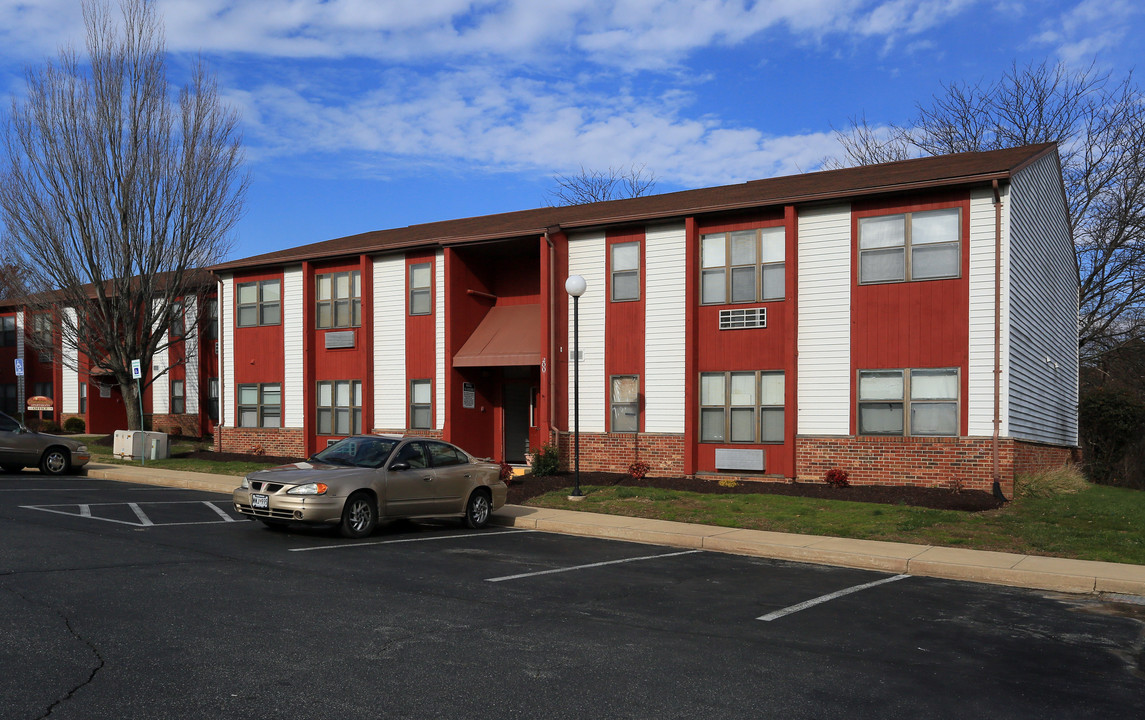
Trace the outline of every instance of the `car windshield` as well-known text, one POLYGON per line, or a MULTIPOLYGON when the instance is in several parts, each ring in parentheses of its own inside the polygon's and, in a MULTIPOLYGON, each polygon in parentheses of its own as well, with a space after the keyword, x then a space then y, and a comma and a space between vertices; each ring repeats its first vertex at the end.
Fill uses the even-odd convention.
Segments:
POLYGON ((392 439, 377 437, 355 437, 344 439, 311 456, 310 460, 330 464, 348 466, 372 468, 379 468, 385 463, 390 454, 398 443, 392 439))

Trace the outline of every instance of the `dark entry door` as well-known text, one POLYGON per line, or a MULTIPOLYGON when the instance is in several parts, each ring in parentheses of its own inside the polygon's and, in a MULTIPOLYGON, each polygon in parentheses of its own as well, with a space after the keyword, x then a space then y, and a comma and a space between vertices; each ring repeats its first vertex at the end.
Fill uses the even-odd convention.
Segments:
POLYGON ((502 389, 505 461, 511 463, 524 463, 525 455, 527 451, 530 421, 530 385, 523 383, 505 383, 502 389))

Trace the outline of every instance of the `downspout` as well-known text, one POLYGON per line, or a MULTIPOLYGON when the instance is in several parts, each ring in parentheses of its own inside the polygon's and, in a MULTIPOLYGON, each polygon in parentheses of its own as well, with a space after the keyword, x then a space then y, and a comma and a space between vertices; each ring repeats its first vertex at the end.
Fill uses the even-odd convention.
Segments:
POLYGON ((1002 267, 1001 216, 1002 210, 999 183, 995 178, 992 183, 995 218, 995 241, 994 296, 994 388, 992 455, 992 475, 993 479, 992 494, 1001 501, 1006 501, 1001 489, 1000 480, 1000 431, 1001 367, 1001 293, 1002 267))
POLYGON ((216 322, 218 326, 216 330, 217 356, 216 360, 218 377, 218 397, 216 401, 218 405, 218 419, 214 431, 214 449, 221 452, 222 446, 223 427, 225 423, 224 409, 225 405, 223 401, 225 395, 223 383, 226 375, 225 371, 224 356, 225 347, 223 342, 224 334, 221 326, 223 289, 223 278, 216 272, 211 269, 210 274, 216 281, 216 305, 218 309, 216 313, 216 322))
POLYGON ((556 317, 556 276, 554 243, 550 237, 550 233, 547 228, 543 236, 547 245, 549 257, 549 333, 547 353, 548 357, 548 366, 547 370, 548 380, 549 437, 545 439, 546 444, 553 441, 553 433, 556 428, 555 394, 556 384, 555 362, 554 352, 556 337, 555 321, 556 317))

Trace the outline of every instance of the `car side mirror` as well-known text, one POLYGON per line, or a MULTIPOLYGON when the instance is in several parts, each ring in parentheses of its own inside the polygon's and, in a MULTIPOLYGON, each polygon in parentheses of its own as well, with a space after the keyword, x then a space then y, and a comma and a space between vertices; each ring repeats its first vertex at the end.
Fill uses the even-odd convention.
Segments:
POLYGON ((410 469, 410 464, 407 462, 395 462, 389 466, 389 470, 394 471, 402 471, 410 469))

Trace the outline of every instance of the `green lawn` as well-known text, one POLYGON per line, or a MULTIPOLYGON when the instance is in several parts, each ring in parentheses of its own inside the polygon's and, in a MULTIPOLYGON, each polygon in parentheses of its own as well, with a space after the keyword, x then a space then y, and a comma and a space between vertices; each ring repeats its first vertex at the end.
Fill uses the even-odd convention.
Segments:
POLYGON ((587 498, 578 502, 567 501, 568 489, 532 498, 526 505, 750 529, 890 541, 1139 564, 1145 564, 1145 492, 1093 485, 1081 493, 1015 501, 998 510, 978 513, 770 495, 719 495, 622 486, 584 488, 587 498))
MULTIPOLYGON (((273 466, 265 462, 239 461, 223 462, 182 458, 170 458, 161 460, 147 460, 145 466, 165 469, 239 476, 258 470, 265 469, 273 466)), ((138 467, 144 464, 137 460, 121 460, 113 456, 111 447, 97 445, 93 442, 101 436, 74 436, 74 438, 87 443, 93 463, 127 465, 138 467)), ((209 444, 191 441, 179 441, 169 446, 169 454, 175 454, 211 448, 209 444)))

